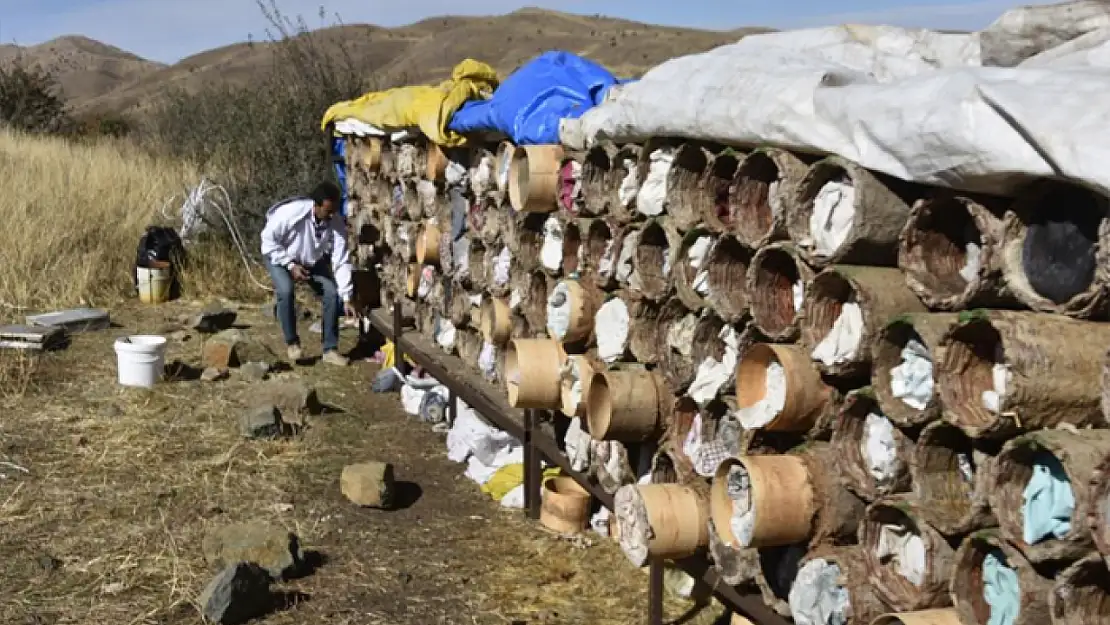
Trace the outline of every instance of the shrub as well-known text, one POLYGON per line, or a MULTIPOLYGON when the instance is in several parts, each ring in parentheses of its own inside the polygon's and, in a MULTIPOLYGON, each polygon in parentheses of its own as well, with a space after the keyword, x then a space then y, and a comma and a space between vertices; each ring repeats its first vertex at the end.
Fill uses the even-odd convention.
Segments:
POLYGON ((252 242, 262 226, 265 210, 276 201, 306 192, 319 181, 333 176, 328 138, 319 128, 324 111, 336 102, 356 97, 377 86, 370 79, 373 69, 358 65, 344 45, 308 30, 303 19, 292 20, 281 14, 272 0, 268 5, 259 0, 259 5, 272 27, 270 38, 271 63, 264 73, 248 86, 211 86, 194 93, 180 91, 170 95, 151 118, 150 134, 157 146, 175 157, 187 159, 210 172, 226 187, 236 210, 245 239, 252 242))
POLYGON ((38 134, 68 132, 71 128, 71 122, 65 110, 65 104, 60 87, 52 74, 36 66, 30 66, 18 58, 0 68, 0 123, 8 127, 19 131, 38 134))

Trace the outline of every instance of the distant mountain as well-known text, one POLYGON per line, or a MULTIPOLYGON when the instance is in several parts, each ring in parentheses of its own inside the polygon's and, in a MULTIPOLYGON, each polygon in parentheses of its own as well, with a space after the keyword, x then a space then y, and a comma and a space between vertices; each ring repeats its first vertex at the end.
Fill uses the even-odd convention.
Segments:
MULTIPOLYGON (((433 17, 405 27, 387 28, 370 25, 342 25, 319 30, 309 34, 325 49, 346 49, 356 62, 386 78, 415 83, 432 82, 446 77, 457 62, 468 57, 488 62, 505 75, 543 51, 560 48, 596 60, 620 76, 633 77, 667 59, 710 49, 768 29, 748 28, 725 32, 666 27, 598 16, 587 17, 529 7, 500 17, 433 17)), ((75 112, 126 111, 146 104, 172 86, 192 90, 216 83, 247 84, 272 64, 271 43, 240 43, 203 52, 169 66, 152 62, 111 46, 84 37, 68 36, 32 47, 0 46, 0 62, 18 56, 55 72, 75 112)))

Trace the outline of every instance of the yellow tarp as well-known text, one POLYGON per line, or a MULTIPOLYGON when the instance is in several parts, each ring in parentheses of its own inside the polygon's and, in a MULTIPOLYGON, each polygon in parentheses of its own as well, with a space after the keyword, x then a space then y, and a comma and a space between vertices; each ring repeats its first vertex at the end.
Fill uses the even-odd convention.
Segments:
POLYGON ((321 128, 326 130, 329 124, 342 119, 357 119, 389 133, 408 128, 418 127, 427 138, 438 145, 452 147, 465 144, 465 137, 446 128, 454 114, 467 100, 490 99, 499 82, 496 71, 490 65, 471 59, 465 59, 454 68, 451 78, 435 86, 410 86, 365 94, 359 98, 335 104, 326 111, 321 128))
MULTIPOLYGON (((523 484, 524 474, 524 466, 521 462, 504 466, 500 469, 484 484, 480 488, 482 492, 490 496, 495 500, 499 501, 515 488, 523 484)), ((557 476, 562 472, 558 467, 545 469, 543 481, 557 476)))

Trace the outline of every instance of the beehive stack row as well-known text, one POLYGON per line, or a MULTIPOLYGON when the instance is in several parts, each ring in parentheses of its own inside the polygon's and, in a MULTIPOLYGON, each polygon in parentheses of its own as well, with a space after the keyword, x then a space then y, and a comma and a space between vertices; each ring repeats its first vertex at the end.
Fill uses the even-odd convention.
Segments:
POLYGON ((354 171, 369 153, 380 153, 378 170, 363 167, 351 190, 380 236, 385 290, 415 298, 421 329, 504 385, 511 404, 573 417, 566 442, 568 454, 615 497, 620 544, 633 562, 684 557, 706 547, 728 583, 758 589, 773 609, 811 623, 818 603, 857 624, 893 612, 905 622, 1080 623, 1110 619, 1102 554, 1110 554, 1109 434, 1101 381, 1109 340, 1106 200, 1058 183, 1037 182, 1015 201, 920 188, 867 171, 839 157, 817 158, 768 147, 744 150, 663 139, 636 145, 600 145, 581 155, 555 146, 484 146, 454 154, 423 150, 466 172, 464 183, 435 173, 418 145, 351 151, 354 171), (1079 287, 1047 284, 1036 262, 1060 247, 1059 232, 1094 232, 1093 269, 1079 287), (1052 216, 1077 205, 1087 206, 1067 229, 1052 216), (464 220, 447 208, 459 188, 467 204, 464 220), (421 205, 419 188, 434 185, 436 202, 421 205), (438 255, 416 254, 439 236, 438 255), (414 170, 395 167, 413 153, 414 170))

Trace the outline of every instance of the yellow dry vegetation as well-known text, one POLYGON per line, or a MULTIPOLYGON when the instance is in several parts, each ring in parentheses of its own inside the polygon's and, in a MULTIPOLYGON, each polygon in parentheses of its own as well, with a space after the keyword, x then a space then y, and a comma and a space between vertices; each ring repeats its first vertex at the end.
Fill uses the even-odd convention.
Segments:
MULTIPOLYGON (((27 311, 83 305, 107 306, 131 296, 131 273, 138 241, 148 224, 160 222, 163 205, 199 181, 199 172, 187 164, 154 157, 127 142, 111 140, 77 143, 59 138, 45 138, 0 131, 0 280, 0 318, 15 318, 27 311)), ((239 258, 229 249, 214 254, 208 252, 184 283, 191 296, 201 297, 211 290, 232 296, 236 289, 213 288, 241 284, 239 258)), ((170 205, 177 209, 180 200, 170 205)))

